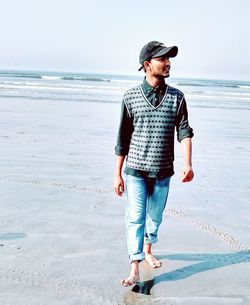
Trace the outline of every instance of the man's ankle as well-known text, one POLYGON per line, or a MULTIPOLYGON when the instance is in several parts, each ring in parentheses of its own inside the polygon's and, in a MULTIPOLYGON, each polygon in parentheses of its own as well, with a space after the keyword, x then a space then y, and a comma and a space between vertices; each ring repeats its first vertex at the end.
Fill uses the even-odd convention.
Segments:
POLYGON ((144 253, 147 254, 151 254, 151 252, 152 244, 150 244, 144 243, 144 253))
POLYGON ((135 274, 139 274, 139 261, 138 260, 136 261, 132 261, 131 266, 131 273, 135 274))

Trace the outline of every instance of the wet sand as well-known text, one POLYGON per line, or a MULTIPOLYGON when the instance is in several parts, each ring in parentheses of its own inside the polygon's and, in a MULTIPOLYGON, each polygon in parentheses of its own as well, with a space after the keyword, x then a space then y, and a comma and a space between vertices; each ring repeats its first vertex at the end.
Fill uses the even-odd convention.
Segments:
POLYGON ((227 305, 250 304, 250 222, 249 153, 250 149, 249 134, 249 110, 190 107, 190 122, 195 131, 194 144, 194 158, 195 180, 189 184, 182 184, 179 179, 182 162, 180 145, 176 142, 176 174, 172 179, 169 200, 159 235, 160 242, 155 246, 155 253, 163 262, 162 268, 153 271, 145 262, 141 264, 141 283, 131 288, 120 287, 120 279, 126 276, 129 270, 124 229, 124 200, 115 196, 112 190, 115 141, 120 109, 120 105, 100 103, 0 99, 1 148, 0 153, 1 170, 0 177, 1 212, 0 217, 0 302, 4 305, 35 305, 130 304, 227 305))

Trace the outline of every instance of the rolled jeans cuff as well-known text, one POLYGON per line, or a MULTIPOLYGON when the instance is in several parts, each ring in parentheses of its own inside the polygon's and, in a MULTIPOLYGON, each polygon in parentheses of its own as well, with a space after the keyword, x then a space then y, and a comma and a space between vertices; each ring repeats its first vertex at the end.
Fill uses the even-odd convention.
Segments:
POLYGON ((145 237, 145 243, 148 244, 153 244, 158 242, 158 238, 156 237, 152 237, 148 238, 150 237, 145 237))
POLYGON ((143 251, 142 253, 129 255, 130 264, 131 263, 134 261, 143 261, 145 259, 145 255, 143 251))

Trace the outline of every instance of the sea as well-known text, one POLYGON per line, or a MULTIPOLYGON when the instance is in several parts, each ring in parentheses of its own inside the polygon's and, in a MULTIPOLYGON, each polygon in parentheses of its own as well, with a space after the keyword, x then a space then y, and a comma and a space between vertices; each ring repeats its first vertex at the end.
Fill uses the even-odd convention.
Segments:
MULTIPOLYGON (((58 101, 65 101, 113 103, 121 103, 123 93, 130 88, 139 84, 142 82, 143 76, 116 75, 110 74, 82 73, 34 71, 28 71, 0 70, 0 98, 23 99, 58 101)), ((181 78, 171 78, 167 79, 168 84, 177 88, 185 94, 189 107, 207 107, 239 109, 245 109, 250 110, 250 81, 228 80, 181 78)))

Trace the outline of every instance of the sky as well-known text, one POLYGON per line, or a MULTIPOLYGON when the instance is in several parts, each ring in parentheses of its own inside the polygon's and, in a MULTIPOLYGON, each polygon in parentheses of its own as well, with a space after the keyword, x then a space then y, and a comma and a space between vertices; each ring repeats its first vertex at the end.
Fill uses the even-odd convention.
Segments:
POLYGON ((150 1, 145 0, 18 0, 1 0, 0 25, 1 48, 0 53, 0 69, 84 72, 138 75, 142 73, 137 71, 140 66, 138 60, 141 48, 148 42, 154 40, 162 42, 168 46, 177 45, 179 49, 178 56, 171 60, 172 67, 171 72, 172 77, 212 78, 219 79, 249 80, 250 72, 250 0, 244 0, 187 0, 177 0, 173 1, 165 0, 150 1))

